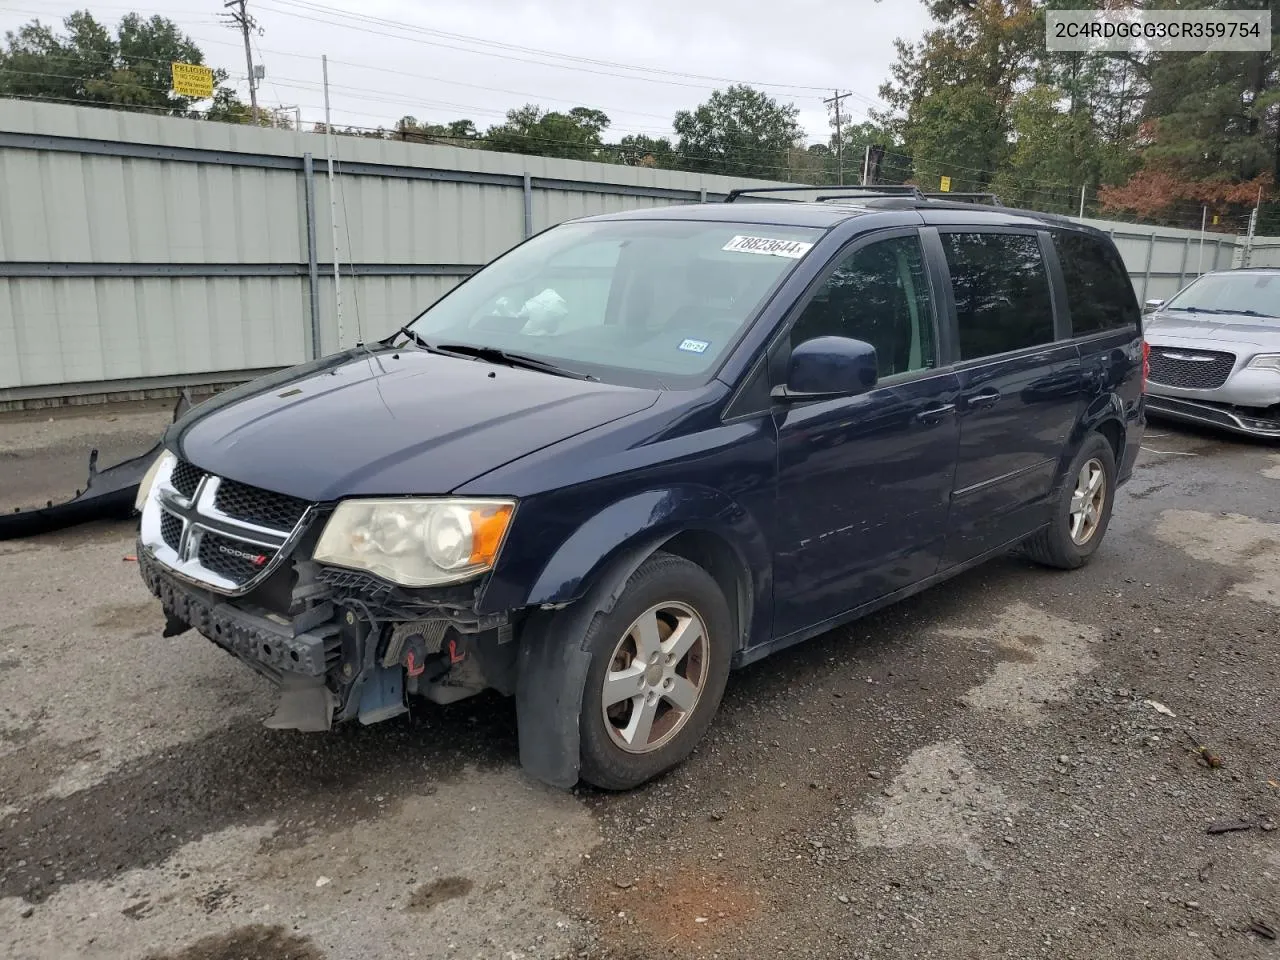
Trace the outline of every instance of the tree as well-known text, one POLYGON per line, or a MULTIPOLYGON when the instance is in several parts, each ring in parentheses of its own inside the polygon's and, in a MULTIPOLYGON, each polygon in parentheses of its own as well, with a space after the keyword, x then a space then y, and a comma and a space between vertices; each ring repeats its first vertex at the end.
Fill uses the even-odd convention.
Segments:
POLYGON ((1250 181, 1236 182, 1219 179, 1190 180, 1168 170, 1143 169, 1122 186, 1101 188, 1099 198, 1104 209, 1132 213, 1144 219, 1175 226, 1199 227, 1203 210, 1238 223, 1247 217, 1247 213, 1274 184, 1269 171, 1250 181))
POLYGON ((468 119, 455 120, 444 124, 421 123, 411 116, 405 116, 396 124, 395 138, 405 141, 427 143, 443 143, 456 146, 473 146, 465 141, 477 140, 479 134, 473 122, 468 119))
POLYGON ((798 110, 793 104, 781 105, 765 94, 745 85, 733 85, 722 91, 716 89, 707 101, 692 111, 681 111, 676 114, 673 126, 679 138, 676 150, 681 168, 693 171, 768 179, 779 178, 785 171, 790 150, 803 144, 803 133, 797 122, 798 110))
POLYGON ((914 158, 913 177, 922 184, 936 189, 940 175, 952 176, 954 189, 985 189, 1008 156, 1011 136, 1010 110, 1019 85, 1025 83, 1044 44, 1043 0, 924 0, 936 25, 917 45, 896 40, 897 60, 879 94, 891 109, 872 113, 872 119, 890 130, 914 158))
POLYGON ((1099 182, 1102 152, 1092 116, 1085 110, 1073 109, 1061 89, 1039 84, 1014 99, 1010 112, 1014 142, 1007 161, 992 182, 991 187, 1004 203, 1060 213, 1077 212, 1080 185, 1099 182))
MULTIPOLYGON (((203 52, 171 21, 156 15, 147 19, 133 12, 122 18, 114 36, 85 10, 71 14, 63 22, 64 32, 58 33, 36 20, 6 34, 4 50, 0 50, 0 95, 87 104, 180 116, 190 115, 194 100, 171 93, 170 64, 175 61, 203 65, 203 52)), ((228 76, 223 70, 215 71, 215 96, 211 112, 214 119, 246 120, 233 91, 221 86, 228 76)))
POLYGON ((545 111, 537 105, 528 104, 523 107, 508 111, 506 123, 489 128, 485 135, 486 148, 497 151, 584 160, 606 160, 602 153, 604 146, 601 135, 611 122, 602 111, 577 106, 566 113, 545 111))
MULTIPOLYGON (((1259 52, 1157 52, 1142 65, 1149 90, 1142 109, 1140 133, 1141 167, 1123 187, 1105 191, 1099 196, 1107 209, 1129 211, 1168 223, 1198 227, 1203 206, 1233 217, 1256 204, 1259 186, 1266 190, 1280 178, 1280 60, 1270 50, 1259 52)), ((1280 0, 1197 0, 1182 5, 1208 9, 1236 9, 1248 6, 1272 11, 1272 50, 1280 27, 1280 0)))
POLYGON ((621 162, 628 165, 670 169, 676 165, 677 157, 670 139, 665 137, 655 138, 644 135, 629 135, 623 137, 617 146, 615 152, 621 162))

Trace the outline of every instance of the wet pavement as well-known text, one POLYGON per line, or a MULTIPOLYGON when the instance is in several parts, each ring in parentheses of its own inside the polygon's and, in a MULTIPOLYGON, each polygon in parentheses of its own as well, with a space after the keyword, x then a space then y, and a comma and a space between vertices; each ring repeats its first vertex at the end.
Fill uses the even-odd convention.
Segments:
MULTIPOLYGON (((196 635, 161 639, 162 617, 137 576, 130 524, 94 525, 0 546, 0 861, 0 957, 160 960, 359 960, 378 957, 1127 957, 1280 957, 1280 906, 1280 449, 1152 424, 1134 480, 1121 494, 1105 545, 1089 568, 1065 575, 1004 558, 878 614, 733 674, 721 714, 695 757, 668 777, 626 795, 548 790, 519 773, 512 704, 493 695, 443 708, 424 704, 406 720, 318 735, 264 729, 273 702, 264 682, 196 635), (1198 744, 1223 761, 1210 767, 1198 744)), ((99 424, 87 418, 0 420, 0 503, 54 492, 73 463, 73 488, 99 424)), ((164 407, 120 414, 108 427, 122 456, 147 448, 168 418, 164 407)))

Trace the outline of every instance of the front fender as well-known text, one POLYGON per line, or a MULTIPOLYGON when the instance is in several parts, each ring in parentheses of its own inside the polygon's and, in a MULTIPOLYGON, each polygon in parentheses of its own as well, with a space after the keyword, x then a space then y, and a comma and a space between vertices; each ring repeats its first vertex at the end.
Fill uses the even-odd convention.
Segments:
MULTIPOLYGON (((595 616, 610 611, 632 575, 654 551, 681 533, 698 530, 713 533, 729 544, 752 581, 752 624, 770 626, 759 614, 768 605, 770 568, 764 535, 748 512, 725 494, 705 486, 685 485, 644 491, 612 503, 579 525, 549 557, 519 606, 568 608, 535 610, 528 619, 521 640, 516 696, 521 765, 526 772, 551 785, 566 788, 577 782, 579 759, 579 721, 583 688, 592 657, 580 644, 595 616)), ((487 592, 481 603, 496 601, 487 592)))
POLYGON ((719 491, 704 487, 681 486, 647 491, 624 499, 597 513, 573 533, 552 556, 528 594, 528 604, 558 604, 579 599, 594 576, 619 552, 647 545, 646 555, 670 537, 687 530, 704 530, 722 535, 733 546, 749 569, 768 568, 764 536, 751 516, 739 505, 719 491))
MULTIPOLYGON (((751 579, 754 604, 752 623, 759 628, 761 608, 771 596, 771 561, 764 532, 749 512, 725 493, 703 485, 681 484, 646 490, 626 497, 604 507, 576 526, 524 585, 498 575, 480 599, 479 612, 499 612, 523 607, 562 605, 581 599, 601 572, 624 556, 634 561, 632 569, 666 541, 685 531, 705 531, 719 536, 732 547, 751 579)), ((539 526, 537 516, 518 516, 516 524, 539 526)), ((545 509, 529 503, 532 512, 545 509)))

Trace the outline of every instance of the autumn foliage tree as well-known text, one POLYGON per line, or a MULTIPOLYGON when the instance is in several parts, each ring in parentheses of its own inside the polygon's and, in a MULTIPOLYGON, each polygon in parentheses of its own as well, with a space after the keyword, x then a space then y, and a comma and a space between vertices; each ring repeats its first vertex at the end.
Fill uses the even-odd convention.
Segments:
POLYGON ((1100 188, 1099 198, 1104 209, 1131 213, 1141 219, 1183 226, 1199 226, 1201 212, 1235 221, 1270 192, 1275 180, 1269 171, 1247 181, 1235 181, 1224 179, 1189 179, 1173 169, 1146 168, 1121 185, 1100 188))

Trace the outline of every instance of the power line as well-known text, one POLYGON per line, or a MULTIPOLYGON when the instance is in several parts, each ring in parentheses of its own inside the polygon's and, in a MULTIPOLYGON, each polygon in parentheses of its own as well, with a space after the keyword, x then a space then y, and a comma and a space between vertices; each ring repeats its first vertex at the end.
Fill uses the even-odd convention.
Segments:
MULTIPOLYGON (((706 84, 685 82, 667 78, 684 78, 724 83, 740 83, 797 90, 815 90, 820 88, 794 84, 776 84, 681 72, 559 53, 426 28, 393 20, 352 13, 303 0, 270 0, 302 12, 297 12, 268 5, 264 9, 285 15, 388 37, 433 45, 440 45, 466 53, 499 57, 554 69, 584 69, 589 72, 627 80, 668 84, 705 90, 706 84), (472 49, 452 43, 437 43, 417 37, 405 37, 404 31, 427 34, 465 43, 491 46, 502 52, 472 49), (545 57, 552 57, 570 62, 556 63, 510 55, 506 51, 522 51, 545 57), (661 76, 631 76, 605 70, 595 70, 593 66, 607 66, 661 76), (391 33, 372 28, 369 24, 393 26, 401 32, 391 33), (316 17, 316 13, 350 22, 337 22, 316 17)), ((445 83, 528 98, 535 101, 575 102, 566 98, 527 93, 517 90, 492 87, 441 77, 419 76, 383 67, 340 61, 348 66, 418 79, 434 83, 445 83)), ((602 105, 576 104, 618 115, 667 119, 655 114, 602 105)), ((256 98, 259 78, 252 66, 252 53, 246 49, 251 105, 256 98)), ((226 6, 238 8, 232 15, 234 23, 243 30, 238 13, 243 0, 227 0, 226 6)), ((276 51, 267 51, 278 55, 315 60, 314 56, 276 51)), ((229 45, 227 41, 193 38, 196 42, 229 45)), ((874 103, 869 97, 851 91, 847 95, 874 103)), ((670 137, 672 131, 668 127, 659 133, 670 137)), ((657 133, 653 128, 636 132, 657 133)))
MULTIPOLYGON (((510 54, 516 53, 567 61, 561 67, 565 69, 577 69, 572 63, 689 80, 717 83, 740 84, 778 89, 817 91, 827 89, 823 86, 743 80, 642 66, 616 61, 586 57, 539 48, 522 46, 470 35, 438 30, 402 21, 355 13, 307 0, 270 0, 271 6, 266 8, 285 15, 315 20, 316 17, 293 12, 280 6, 367 24, 372 24, 492 49, 470 50, 444 43, 434 44, 477 54, 536 63, 510 54)), ((545 66, 558 65, 541 63, 545 66)))
MULTIPOLYGON (((329 64, 382 73, 402 78, 435 83, 440 83, 488 92, 501 93, 540 103, 546 101, 583 106, 611 114, 644 117, 653 119, 666 120, 666 116, 567 98, 505 88, 500 88, 467 82, 451 78, 411 73, 391 68, 342 60, 330 57, 329 64)), ((318 61, 318 57, 263 48, 259 48, 259 52, 311 61, 318 61)))

